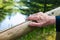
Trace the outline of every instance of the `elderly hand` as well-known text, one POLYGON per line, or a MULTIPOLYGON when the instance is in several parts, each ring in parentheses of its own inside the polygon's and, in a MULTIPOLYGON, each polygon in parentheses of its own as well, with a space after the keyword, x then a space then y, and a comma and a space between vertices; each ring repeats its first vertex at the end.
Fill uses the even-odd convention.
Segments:
POLYGON ((45 26, 50 24, 54 24, 56 19, 55 20, 55 16, 50 16, 41 12, 34 14, 29 16, 27 19, 32 21, 33 22, 29 23, 29 26, 39 26, 37 27, 45 26), (34 22, 35 21, 37 22, 34 22))

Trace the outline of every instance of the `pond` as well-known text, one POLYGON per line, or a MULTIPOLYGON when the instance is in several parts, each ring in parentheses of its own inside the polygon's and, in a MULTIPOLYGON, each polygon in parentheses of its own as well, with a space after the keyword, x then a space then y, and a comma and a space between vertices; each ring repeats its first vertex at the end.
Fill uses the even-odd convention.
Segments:
POLYGON ((13 13, 10 14, 12 15, 7 15, 4 17, 6 18, 1 21, 3 22, 0 22, 0 32, 1 32, 10 28, 15 26, 16 25, 21 24, 19 23, 25 22, 25 20, 27 16, 22 14, 18 12, 15 13, 14 11, 13 13))

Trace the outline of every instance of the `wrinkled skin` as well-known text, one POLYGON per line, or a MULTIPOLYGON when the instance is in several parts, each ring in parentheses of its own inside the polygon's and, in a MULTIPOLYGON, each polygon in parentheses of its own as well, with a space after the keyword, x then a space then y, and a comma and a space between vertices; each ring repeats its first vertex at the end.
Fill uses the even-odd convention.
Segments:
POLYGON ((56 20, 55 17, 56 16, 50 16, 46 14, 43 13, 43 12, 40 12, 33 14, 28 17, 27 20, 29 20, 33 22, 29 23, 29 26, 38 26, 39 27, 48 25, 53 24, 55 24, 56 21, 54 20, 56 20), (35 21, 37 22, 34 22, 35 21))

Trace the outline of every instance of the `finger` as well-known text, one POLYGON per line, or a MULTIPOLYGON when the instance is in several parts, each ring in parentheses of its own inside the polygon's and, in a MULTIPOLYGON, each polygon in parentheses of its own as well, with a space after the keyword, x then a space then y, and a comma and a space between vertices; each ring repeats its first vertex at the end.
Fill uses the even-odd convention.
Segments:
POLYGON ((41 16, 49 16, 47 14, 42 12, 38 12, 37 14, 41 16))
POLYGON ((44 13, 42 12, 37 12, 40 13, 44 13))
POLYGON ((33 22, 29 23, 29 26, 36 26, 40 27, 44 25, 43 24, 44 22, 39 23, 33 22))
POLYGON ((43 14, 43 12, 38 12, 38 13, 31 15, 26 19, 28 20, 39 20, 40 18, 43 14))
POLYGON ((31 21, 32 20, 36 20, 36 18, 32 17, 28 17, 27 20, 31 21))
POLYGON ((29 20, 37 20, 35 21, 39 20, 39 16, 30 16, 26 19, 29 20))
POLYGON ((43 12, 39 12, 36 14, 42 16, 43 14, 43 12))
POLYGON ((31 22, 30 24, 29 22, 29 26, 38 26, 39 24, 35 22, 31 22))

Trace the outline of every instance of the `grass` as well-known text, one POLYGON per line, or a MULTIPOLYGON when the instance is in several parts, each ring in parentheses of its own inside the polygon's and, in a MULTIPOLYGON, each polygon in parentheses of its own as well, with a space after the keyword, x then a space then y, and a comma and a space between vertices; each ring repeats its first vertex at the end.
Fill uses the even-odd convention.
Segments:
POLYGON ((22 36, 15 40, 55 40, 56 34, 56 30, 55 25, 51 25, 41 28, 36 28, 31 32, 30 32, 27 34, 22 36))
MULTIPOLYGON (((27 34, 22 36, 15 40, 55 40, 56 38, 55 39, 56 35, 56 26, 54 25, 50 25, 42 28, 36 28, 32 31, 28 33, 27 34)), ((47 4, 47 9, 49 10, 51 10, 53 5, 51 4, 47 4), (49 8, 50 9, 48 9, 48 8, 49 8)), ((43 6, 43 4, 40 4, 40 6, 43 6)), ((44 10, 43 8, 42 10, 44 10)))

